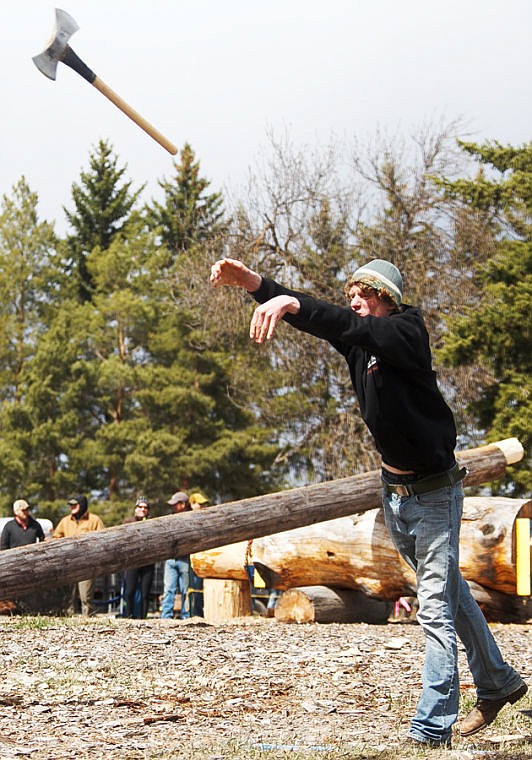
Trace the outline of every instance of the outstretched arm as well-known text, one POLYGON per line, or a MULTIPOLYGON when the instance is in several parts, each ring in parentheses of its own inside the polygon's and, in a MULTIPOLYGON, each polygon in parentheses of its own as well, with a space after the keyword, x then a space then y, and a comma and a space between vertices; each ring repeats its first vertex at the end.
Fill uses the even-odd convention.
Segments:
POLYGON ((260 275, 249 268, 242 262, 238 260, 228 258, 219 260, 212 265, 210 279, 211 284, 215 287, 223 286, 224 285, 242 287, 251 292, 255 291, 260 287, 262 279, 260 275))
MULTIPOLYGON (((280 295, 270 299, 256 308, 250 326, 250 338, 259 344, 273 337, 277 323, 286 313, 297 314, 300 308, 300 303, 297 298, 290 295, 280 295)), ((252 293, 260 288, 262 281, 262 277, 238 260, 232 259, 222 259, 214 263, 211 268, 210 282, 215 287, 226 285, 242 287, 252 293)))
POLYGON ((258 343, 262 343, 265 339, 270 340, 273 336, 278 322, 286 313, 297 314, 300 309, 300 303, 298 299, 289 295, 280 295, 270 299, 256 308, 250 326, 250 338, 258 343))

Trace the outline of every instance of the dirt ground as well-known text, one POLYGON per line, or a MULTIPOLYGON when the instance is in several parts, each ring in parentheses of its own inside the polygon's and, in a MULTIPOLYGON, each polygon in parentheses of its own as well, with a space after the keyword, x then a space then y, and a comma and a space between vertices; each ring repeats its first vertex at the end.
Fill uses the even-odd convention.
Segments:
MULTIPOLYGON (((99 615, 95 618, 0 617, 2 677, 0 688, 0 758, 29 757, 33 760, 62 760, 68 758, 148 760, 182 758, 221 760, 228 758, 373 758, 389 759, 423 757, 401 745, 420 690, 422 635, 418 624, 407 623, 372 626, 367 624, 289 625, 258 616, 212 627, 199 619, 188 621, 152 619, 137 621, 99 615)), ((430 757, 523 759, 532 757, 532 697, 528 695, 516 706, 506 706, 494 724, 469 741, 453 737, 453 750, 429 750, 430 757)), ((492 627, 506 659, 532 684, 532 623, 523 625, 497 624, 492 627)), ((474 693, 464 653, 460 652, 462 713, 474 703, 474 693)))

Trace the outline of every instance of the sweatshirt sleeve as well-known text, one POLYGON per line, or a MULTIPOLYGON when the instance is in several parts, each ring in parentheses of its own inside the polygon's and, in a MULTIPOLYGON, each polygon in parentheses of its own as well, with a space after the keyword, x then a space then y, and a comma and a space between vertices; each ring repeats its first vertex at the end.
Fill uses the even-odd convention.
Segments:
POLYGON ((341 353, 345 355, 354 346, 364 349, 399 367, 423 366, 430 355, 428 347, 428 335, 419 310, 408 306, 388 317, 358 316, 350 307, 342 307, 313 297, 301 292, 289 289, 268 278, 263 278, 259 289, 251 294, 260 304, 278 295, 290 295, 298 299, 301 308, 297 315, 286 314, 283 319, 297 329, 328 341, 341 353))

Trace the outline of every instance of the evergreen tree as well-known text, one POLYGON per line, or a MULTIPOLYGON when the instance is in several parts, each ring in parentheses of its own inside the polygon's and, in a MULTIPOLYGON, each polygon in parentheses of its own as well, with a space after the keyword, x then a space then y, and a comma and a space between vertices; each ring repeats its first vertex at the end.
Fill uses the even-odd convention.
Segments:
POLYGON ((224 221, 223 200, 220 193, 206 193, 211 182, 200 176, 200 166, 190 145, 186 143, 181 151, 179 162, 174 162, 176 173, 173 180, 162 179, 159 183, 164 192, 164 199, 162 203, 154 202, 149 210, 148 219, 153 226, 158 226, 161 239, 172 255, 187 251, 197 244, 211 239, 221 234, 227 228, 224 221))
POLYGON ((461 143, 463 149, 490 170, 488 178, 483 170, 473 179, 443 180, 441 184, 449 198, 466 208, 481 213, 491 234, 490 259, 478 266, 474 274, 480 295, 477 300, 465 306, 461 314, 450 316, 447 322, 448 331, 441 357, 453 367, 478 361, 484 368, 483 383, 470 403, 470 407, 488 442, 516 436, 526 449, 526 459, 514 468, 494 490, 504 489, 516 496, 530 491, 532 484, 530 468, 532 417, 531 346, 530 307, 532 300, 532 250, 531 229, 532 201, 532 143, 516 148, 488 142, 483 145, 461 143))
POLYGON ((73 211, 65 210, 66 218, 75 232, 67 238, 71 261, 71 270, 77 281, 80 301, 85 302, 92 297, 93 283, 87 267, 87 257, 96 245, 102 249, 108 249, 114 237, 124 231, 131 212, 143 188, 132 190, 132 181, 123 179, 128 166, 119 167, 117 156, 113 155, 112 148, 107 141, 101 140, 89 157, 89 171, 81 171, 80 182, 72 184, 73 211))
POLYGON ((70 304, 68 308, 59 307, 46 333, 42 335, 33 358, 28 368, 23 401, 11 434, 14 441, 24 441, 25 460, 24 484, 35 501, 46 507, 48 517, 52 518, 57 508, 63 508, 66 496, 85 491, 90 492, 95 486, 88 463, 72 455, 82 447, 83 438, 89 439, 95 434, 96 426, 90 401, 93 382, 89 367, 81 359, 85 349, 82 338, 85 325, 83 309, 70 304))
MULTIPOLYGON (((252 416, 227 399, 227 358, 218 345, 211 351, 202 339, 203 314, 190 299, 187 287, 161 239, 161 229, 132 210, 110 234, 91 235, 91 225, 79 228, 85 273, 91 285, 91 298, 57 313, 35 361, 27 395, 29 415, 40 449, 34 452, 35 473, 45 481, 39 493, 52 504, 53 499, 77 489, 102 494, 101 512, 107 525, 120 520, 136 492, 141 491, 162 502, 177 488, 197 484, 209 492, 213 499, 253 495, 266 490, 271 482, 268 469, 277 449, 252 416)), ((197 241, 187 251, 187 263, 204 253, 198 241, 219 239, 203 225, 201 233, 189 235, 197 241)), ((85 207, 91 211, 78 219, 90 217, 97 207, 99 184, 84 177, 85 187, 95 188, 96 199, 87 197, 85 207)), ((103 184, 107 189, 122 176, 110 171, 103 184)), ((208 293, 208 277, 200 286, 208 293)), ((100 149, 108 158, 105 146, 100 149)))
POLYGON ((32 424, 24 403, 26 389, 32 361, 48 325, 49 314, 60 291, 62 280, 61 261, 56 250, 56 239, 51 224, 39 221, 37 211, 38 197, 30 189, 25 179, 21 179, 13 188, 11 196, 4 195, 0 213, 0 423, 0 454, 2 458, 2 475, 0 489, 7 503, 29 487, 32 494, 31 476, 32 424))

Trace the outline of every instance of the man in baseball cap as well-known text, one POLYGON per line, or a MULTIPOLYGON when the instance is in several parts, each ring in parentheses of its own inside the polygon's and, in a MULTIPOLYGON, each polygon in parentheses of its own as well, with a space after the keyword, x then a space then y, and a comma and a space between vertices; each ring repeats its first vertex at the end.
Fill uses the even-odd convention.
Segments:
POLYGON ((190 494, 190 503, 191 509, 195 511, 200 510, 205 508, 209 505, 209 501, 200 491, 195 491, 190 494))
MULTIPOLYGON (((203 579, 196 575, 191 565, 190 572, 190 580, 189 599, 191 616, 202 617, 204 613, 203 594, 203 579)), ((193 511, 199 511, 209 507, 209 500, 199 491, 195 491, 190 494, 190 506, 193 511)))
POLYGON ((184 511, 186 510, 186 506, 189 505, 189 495, 182 491, 177 491, 179 492, 175 492, 167 502, 167 503, 175 508, 176 506, 181 505, 185 505, 180 509, 174 509, 175 512, 184 511))
MULTIPOLYGON (((180 619, 190 618, 189 594, 191 567, 189 554, 181 557, 165 560, 163 582, 164 586, 161 607, 161 619, 171 619, 174 615, 175 596, 179 588, 181 602, 180 619)), ((176 491, 167 502, 176 514, 191 510, 189 495, 182 491, 176 491)))
POLYGON ((1 550, 25 546, 45 540, 44 532, 42 527, 39 522, 32 517, 30 506, 26 500, 22 499, 16 499, 13 504, 13 509, 14 519, 7 522, 3 529, 0 541, 0 546, 1 550))

